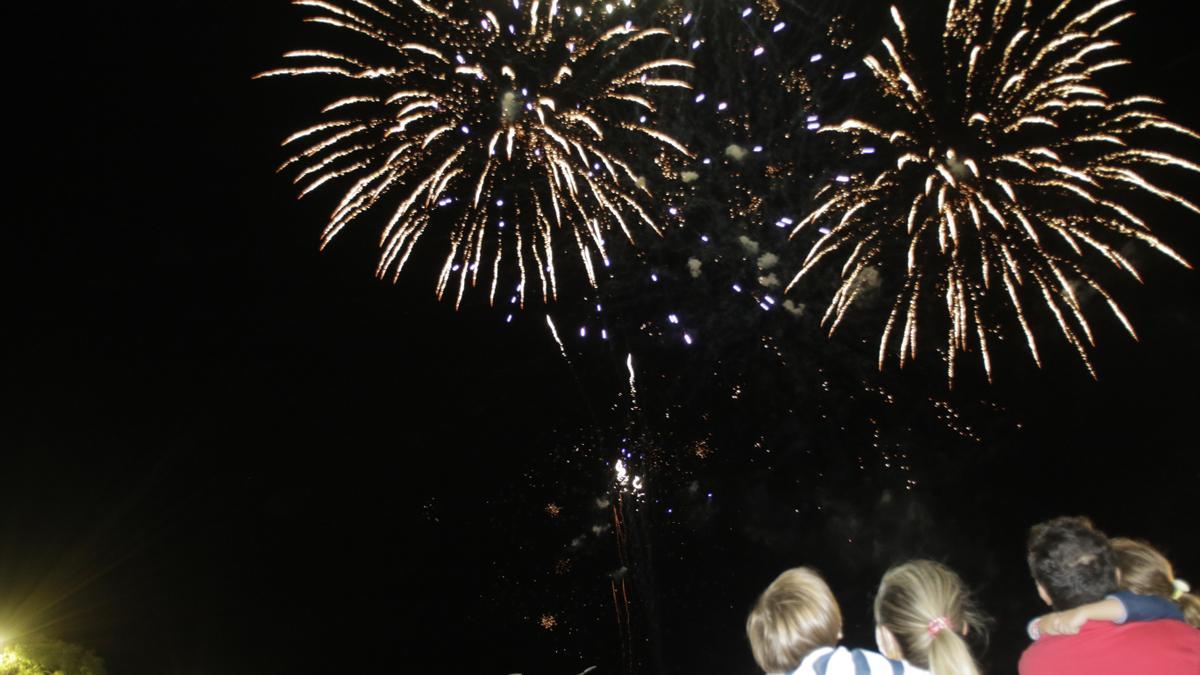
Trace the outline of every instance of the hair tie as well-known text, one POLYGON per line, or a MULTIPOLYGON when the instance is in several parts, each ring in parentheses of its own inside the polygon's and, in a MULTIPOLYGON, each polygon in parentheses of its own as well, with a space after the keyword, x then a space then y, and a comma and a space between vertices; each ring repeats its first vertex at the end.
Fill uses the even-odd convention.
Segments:
POLYGON ((943 630, 950 628, 950 622, 944 617, 937 617, 929 622, 928 627, 928 632, 930 636, 935 636, 943 630))
POLYGON ((1190 585, 1185 581, 1181 579, 1173 579, 1172 583, 1174 590, 1171 597, 1172 600, 1178 600, 1185 594, 1189 593, 1191 589, 1190 585))

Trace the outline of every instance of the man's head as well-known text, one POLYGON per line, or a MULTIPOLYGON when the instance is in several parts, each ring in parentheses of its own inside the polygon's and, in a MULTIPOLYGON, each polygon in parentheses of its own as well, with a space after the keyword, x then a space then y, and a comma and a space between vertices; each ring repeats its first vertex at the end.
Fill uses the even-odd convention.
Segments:
POLYGON ((1107 537, 1093 527, 1089 519, 1082 517, 1059 517, 1031 527, 1028 543, 1028 564, 1042 596, 1058 612, 1100 600, 1118 590, 1114 553, 1107 537))
POLYGON ((817 572, 804 566, 785 571, 761 595, 747 619, 746 628, 754 658, 765 673, 789 673, 797 669, 807 655, 820 647, 835 646, 841 637, 842 620, 839 607, 830 589, 817 572))

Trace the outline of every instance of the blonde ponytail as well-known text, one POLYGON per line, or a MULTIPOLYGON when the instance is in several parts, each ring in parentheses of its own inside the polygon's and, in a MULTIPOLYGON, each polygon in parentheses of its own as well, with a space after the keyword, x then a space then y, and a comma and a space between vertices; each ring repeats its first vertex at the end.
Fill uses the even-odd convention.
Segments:
POLYGON ((894 637, 904 659, 915 666, 929 670, 934 675, 979 675, 979 670, 963 637, 969 629, 983 631, 984 620, 975 608, 967 590, 958 575, 941 564, 926 560, 914 560, 892 568, 884 575, 875 601, 875 617, 877 625, 887 629, 894 637))
POLYGON ((1175 577, 1173 567, 1167 558, 1147 542, 1123 538, 1116 538, 1111 540, 1116 557, 1117 566, 1121 573, 1120 584, 1122 588, 1144 595, 1155 595, 1172 600, 1179 606, 1187 623, 1196 628, 1200 628, 1200 598, 1186 590, 1186 585, 1175 577))
POLYGON ((931 637, 928 652, 928 670, 934 675, 978 675, 979 671, 963 637, 954 630, 944 630, 931 637))

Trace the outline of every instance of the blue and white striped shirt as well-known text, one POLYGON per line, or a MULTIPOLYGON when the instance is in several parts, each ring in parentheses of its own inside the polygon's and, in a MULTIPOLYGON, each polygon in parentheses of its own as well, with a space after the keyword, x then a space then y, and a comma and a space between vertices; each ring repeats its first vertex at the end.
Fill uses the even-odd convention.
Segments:
POLYGON ((875 652, 860 649, 850 650, 843 647, 824 647, 809 654, 791 675, 929 675, 928 671, 916 667, 902 661, 890 660, 875 652))

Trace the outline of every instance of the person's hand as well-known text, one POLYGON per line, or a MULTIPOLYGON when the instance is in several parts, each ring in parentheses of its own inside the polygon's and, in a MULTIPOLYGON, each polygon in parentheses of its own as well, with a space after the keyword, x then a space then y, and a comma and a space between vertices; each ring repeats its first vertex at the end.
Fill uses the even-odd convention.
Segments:
POLYGON ((1088 619, 1082 610, 1074 609, 1061 612, 1051 613, 1040 618, 1038 624, 1039 633, 1043 636, 1062 635, 1072 635, 1077 634, 1088 619))

